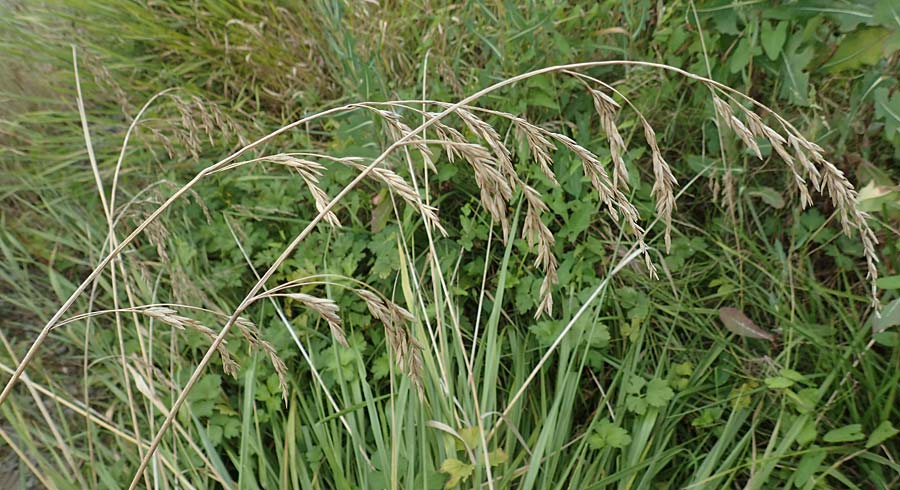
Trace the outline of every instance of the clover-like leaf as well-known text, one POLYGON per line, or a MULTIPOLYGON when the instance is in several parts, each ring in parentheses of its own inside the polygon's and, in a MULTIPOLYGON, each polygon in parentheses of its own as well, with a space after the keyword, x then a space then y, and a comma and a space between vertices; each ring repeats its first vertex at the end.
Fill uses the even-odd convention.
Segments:
POLYGON ((639 415, 645 414, 647 409, 647 403, 644 399, 639 396, 635 395, 631 395, 626 398, 626 409, 630 411, 639 415))
POLYGON ((501 448, 497 448, 488 453, 488 461, 491 466, 497 466, 506 463, 509 459, 508 454, 501 448))
POLYGON ((674 392, 669 386, 666 380, 659 378, 652 378, 647 384, 646 402, 651 406, 657 408, 662 408, 670 400, 674 397, 674 392))
POLYGON ((589 440, 589 444, 596 449, 601 449, 606 446, 617 448, 622 448, 631 443, 631 438, 628 431, 613 423, 608 420, 604 419, 596 427, 595 432, 589 440))
POLYGON ((639 376, 630 376, 625 384, 624 388, 626 393, 637 394, 641 392, 644 387, 646 383, 645 379, 639 376))
POLYGON ((465 463, 455 458, 448 458, 441 463, 440 472, 450 475, 445 485, 445 488, 455 488, 462 482, 467 480, 473 472, 473 467, 471 464, 465 463))

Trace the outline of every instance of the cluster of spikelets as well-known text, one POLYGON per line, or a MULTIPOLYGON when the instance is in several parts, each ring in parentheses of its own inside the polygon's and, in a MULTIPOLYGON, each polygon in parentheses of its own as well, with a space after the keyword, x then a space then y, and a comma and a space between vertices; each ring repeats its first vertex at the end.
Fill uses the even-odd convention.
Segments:
MULTIPOLYGON (((284 297, 318 314, 327 324, 336 342, 347 345, 338 305, 332 300, 290 290, 312 284, 294 281, 266 290, 262 285, 320 220, 335 228, 342 226, 333 206, 362 179, 368 179, 387 187, 393 195, 418 211, 430 234, 433 229, 445 235, 436 210, 423 198, 415 178, 412 154, 418 154, 424 165, 423 172, 435 172, 435 147, 444 152, 448 164, 463 163, 470 167, 480 192, 480 203, 501 230, 504 242, 510 239, 510 203, 519 195, 524 206, 523 238, 535 257, 535 265, 544 275, 535 317, 553 314, 553 287, 558 281, 553 231, 546 225, 549 209, 539 190, 526 182, 517 170, 511 144, 502 134, 514 134, 527 148, 533 162, 552 185, 559 185, 552 168, 556 152, 565 151, 576 157, 602 205, 643 257, 651 277, 656 275, 641 217, 627 196, 630 191, 626 157, 628 149, 618 124, 624 105, 635 112, 650 154, 657 219, 662 223, 665 248, 670 249, 677 182, 661 151, 655 132, 643 114, 618 90, 598 79, 565 68, 634 63, 669 70, 704 84, 710 92, 720 130, 731 130, 757 158, 764 158, 758 142, 766 140, 789 171, 803 208, 812 205, 812 190, 829 197, 838 213, 845 235, 859 234, 867 262, 873 305, 877 305, 875 236, 858 204, 858 195, 845 175, 824 157, 823 149, 803 136, 789 122, 765 106, 721 84, 672 67, 640 62, 597 62, 542 69, 505 80, 455 104, 430 100, 355 103, 325 111, 281 128, 204 170, 167 200, 102 261, 44 328, 0 396, 0 404, 50 331, 60 324, 61 315, 122 249, 144 231, 152 232, 151 225, 171 203, 192 191, 191 187, 204 177, 246 165, 261 164, 279 165, 296 173, 309 191, 319 215, 296 237, 239 306, 219 333, 169 307, 145 307, 134 310, 177 328, 195 330, 213 341, 208 353, 218 350, 226 372, 235 373, 237 366, 223 346, 228 330, 235 325, 249 344, 267 354, 285 388, 285 367, 272 345, 261 338, 258 327, 238 315, 251 303, 265 297, 284 297), (532 76, 556 71, 578 78, 592 99, 609 151, 610 163, 564 134, 537 125, 520 116, 473 105, 478 98, 498 88, 532 76), (350 156, 339 157, 312 152, 281 153, 240 161, 237 157, 279 135, 311 120, 356 110, 367 110, 383 121, 391 141, 380 157, 371 160, 350 156), (360 171, 352 183, 332 198, 319 183, 328 165, 346 166, 360 171), (398 153, 405 157, 413 176, 412 185, 390 167, 398 153), (412 128, 408 122, 415 120, 423 121, 412 128)), ((383 323, 393 359, 412 380, 419 393, 423 395, 421 348, 407 328, 414 316, 387 299, 364 288, 349 288, 364 301, 373 317, 383 323)), ((172 95, 176 108, 180 114, 199 113, 200 121, 185 117, 186 133, 184 144, 192 153, 199 148, 199 134, 235 130, 220 111, 197 100, 172 95)), ((207 362, 203 361, 176 402, 176 409, 207 362)), ((727 205, 734 194, 727 172, 723 177, 727 205)), ((134 129, 146 106, 132 122, 129 133, 134 129)))
MULTIPOLYGON (((616 125, 623 106, 612 97, 617 94, 637 115, 649 153, 654 181, 652 188, 658 218, 663 224, 663 236, 666 252, 671 248, 672 219, 677 182, 660 148, 654 129, 636 107, 614 88, 594 78, 568 71, 582 81, 593 100, 602 130, 608 140, 611 172, 596 154, 563 134, 546 129, 516 115, 467 105, 458 106, 436 101, 394 102, 359 104, 382 118, 394 140, 404 140, 405 147, 419 151, 427 169, 434 169, 434 155, 430 147, 438 146, 444 150, 449 164, 461 160, 470 165, 480 192, 481 204, 500 227, 504 241, 508 240, 510 227, 508 214, 510 201, 520 192, 526 207, 522 235, 536 256, 535 264, 544 274, 536 317, 553 312, 552 288, 557 282, 557 258, 553 255, 554 235, 543 220, 548 210, 537 189, 524 182, 516 170, 508 142, 502 139, 497 129, 481 116, 491 116, 505 122, 527 146, 534 162, 553 185, 558 185, 553 169, 554 152, 565 149, 581 160, 584 173, 610 215, 643 251, 647 268, 653 277, 656 273, 645 241, 646 233, 637 210, 627 197, 629 177, 625 157, 628 148, 616 125), (410 137, 413 131, 404 121, 403 113, 431 119, 436 138, 426 139, 418 135, 410 137), (438 113, 420 109, 422 103, 440 109, 450 108, 460 123, 459 130, 438 113)), ((867 215, 857 206, 857 195, 851 183, 836 166, 824 158, 822 148, 804 137, 780 116, 764 109, 776 121, 779 131, 765 123, 762 117, 710 83, 713 103, 721 126, 732 131, 757 158, 764 159, 757 140, 765 140, 786 165, 795 184, 802 208, 812 205, 811 189, 830 197, 840 216, 843 230, 848 236, 858 231, 865 250, 869 278, 873 285, 876 272, 875 236, 867 223, 867 215)), ((406 202, 420 210, 424 220, 443 232, 434 209, 423 203, 418 193, 397 174, 382 167, 376 167, 370 175, 385 184, 406 202)), ((321 169, 314 161, 289 161, 286 155, 261 159, 295 166, 309 186, 319 208, 323 207, 327 196, 312 184, 307 174, 321 169)), ((326 157, 331 161, 363 167, 353 159, 326 157)), ((330 211, 326 220, 334 225, 337 219, 330 211)))
MULTIPOLYGON (((535 256, 535 265, 544 275, 535 317, 553 314, 553 287, 558 281, 553 233, 544 221, 549 209, 539 191, 524 181, 516 169, 509 143, 486 118, 492 118, 526 144, 533 161, 553 185, 559 185, 553 170, 554 153, 564 149, 580 160, 583 172, 611 217, 643 253, 647 269, 653 277, 657 274, 646 243, 646 232, 638 212, 628 198, 629 178, 625 158, 628 148, 616 124, 623 109, 617 97, 635 112, 649 151, 654 182, 652 188, 658 218, 662 223, 665 248, 669 252, 677 182, 660 148, 654 129, 641 112, 621 93, 598 79, 574 72, 565 72, 581 81, 593 101, 600 127, 609 143, 610 170, 598 155, 565 135, 540 126, 514 114, 465 105, 426 100, 352 104, 348 109, 366 109, 383 121, 392 142, 401 142, 403 150, 419 153, 426 171, 435 171, 435 147, 442 149, 449 164, 463 162, 471 168, 480 192, 480 203, 500 228, 504 242, 510 238, 510 202, 520 193, 525 208, 522 236, 535 256), (413 118, 429 120, 434 136, 429 139, 406 123, 413 118), (450 111, 457 124, 445 114, 438 111, 450 111)), ((762 113, 775 121, 777 129, 765 123, 762 116, 744 106, 733 95, 707 83, 720 127, 731 130, 755 157, 764 159, 758 142, 763 139, 786 164, 804 208, 813 204, 811 189, 830 197, 846 234, 860 233, 874 294, 876 269, 875 236, 857 202, 857 195, 851 183, 837 167, 824 158, 822 148, 804 137, 784 119, 764 107, 762 113)), ((276 154, 233 163, 215 169, 215 173, 250 164, 267 163, 288 167, 303 180, 325 222, 336 228, 342 226, 336 214, 327 207, 332 198, 318 185, 327 163, 366 170, 365 160, 357 157, 337 157, 309 152, 276 154)), ((413 317, 402 308, 365 290, 354 290, 368 304, 371 314, 382 322, 395 358, 421 391, 419 347, 404 327, 413 317)), ((396 196, 417 210, 430 228, 445 234, 436 209, 425 202, 416 188, 396 172, 382 165, 370 168, 367 177, 384 185, 396 196)), ((336 341, 346 344, 335 302, 298 292, 285 295, 320 315, 327 322, 336 341)))

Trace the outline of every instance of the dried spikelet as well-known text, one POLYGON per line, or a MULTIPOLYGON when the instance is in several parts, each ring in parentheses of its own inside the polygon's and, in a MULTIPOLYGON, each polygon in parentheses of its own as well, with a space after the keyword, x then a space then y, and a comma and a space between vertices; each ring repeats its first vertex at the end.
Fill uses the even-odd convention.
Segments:
MULTIPOLYGON (((199 332, 211 341, 217 337, 216 332, 210 328, 193 319, 179 315, 175 310, 165 307, 154 306, 138 310, 143 314, 180 330, 189 329, 199 332)), ((223 370, 230 375, 236 377, 239 366, 231 357, 225 345, 225 340, 218 346, 217 351, 220 355, 223 365, 223 370)))
POLYGON ((769 126, 762 124, 761 132, 767 139, 774 150, 789 168, 799 193, 801 207, 804 209, 812 205, 812 199, 806 181, 803 176, 800 169, 798 169, 794 158, 787 150, 784 145, 787 143, 783 136, 769 126))
POLYGON ((286 405, 288 401, 288 394, 289 390, 287 382, 287 369, 285 363, 277 354, 277 352, 273 345, 267 341, 262 341, 260 344, 260 348, 267 354, 278 378, 279 386, 282 392, 282 398, 286 405))
MULTIPOLYGON (((323 212, 326 208, 331 199, 318 185, 319 179, 325 167, 317 162, 301 158, 288 154, 278 154, 264 157, 259 161, 266 161, 286 166, 296 171, 302 178, 314 200, 315 205, 318 212, 323 212)), ((331 210, 324 214, 324 220, 334 228, 340 228, 341 224, 337 217, 331 210)))
MULTIPOLYGON (((430 225, 439 231, 443 236, 447 236, 447 232, 440 223, 437 212, 437 208, 431 206, 424 203, 417 192, 399 175, 391 170, 383 167, 376 167, 371 170, 370 175, 386 184, 391 191, 395 193, 409 205, 419 209, 422 216, 430 225)), ((349 161, 348 165, 362 171, 367 166, 349 161)))
POLYGON ((596 155, 576 143, 570 138, 564 135, 556 133, 551 133, 552 137, 560 142, 582 160, 585 173, 590 179, 594 187, 599 193, 601 202, 605 204, 614 220, 618 220, 620 215, 631 232, 639 248, 643 251, 646 265, 652 277, 656 277, 656 272, 649 255, 649 248, 644 241, 645 231, 639 224, 640 217, 638 211, 623 193, 610 182, 609 177, 596 155))
POLYGON ((807 153, 811 152, 817 160, 824 160, 821 154, 821 149, 816 145, 814 148, 811 143, 800 137, 798 137, 793 134, 789 134, 788 139, 788 143, 793 149, 798 160, 808 176, 813 186, 818 192, 822 192, 822 185, 821 176, 819 172, 815 167, 807 153))
POLYGON ((567 136, 557 133, 552 133, 552 136, 578 157, 582 162, 585 175, 589 178, 593 186, 598 193, 601 201, 608 207, 613 219, 618 220, 618 213, 613 199, 614 195, 613 185, 606 171, 603 167, 597 156, 567 136))
POLYGON ((551 154, 556 148, 554 144, 544 135, 542 129, 521 118, 514 118, 512 119, 519 137, 526 141, 534 159, 538 164, 542 172, 555 186, 559 184, 552 170, 552 166, 553 162, 551 154))
POLYGON ((858 195, 853 186, 845 176, 842 171, 822 156, 820 147, 808 141, 800 140, 806 142, 799 145, 812 152, 812 156, 821 167, 821 179, 824 190, 831 198, 834 206, 838 211, 840 218, 843 233, 849 237, 854 229, 859 233, 867 263, 867 278, 871 284, 871 302, 874 308, 878 307, 877 289, 876 282, 878 274, 877 268, 878 258, 876 252, 877 238, 868 223, 869 215, 859 208, 858 195))
POLYGON ((553 301, 551 289, 558 281, 557 271, 558 261, 552 251, 555 239, 548 227, 544 224, 541 215, 547 211, 547 205, 543 202, 539 193, 531 187, 523 184, 523 194, 526 201, 526 214, 523 226, 523 236, 531 249, 536 250, 535 266, 544 271, 544 278, 542 282, 540 293, 541 299, 534 318, 540 317, 544 312, 552 314, 553 301))
POLYGON ((277 376, 282 393, 283 400, 287 402, 288 387, 286 377, 286 366, 282 359, 279 357, 275 348, 270 342, 262 339, 259 329, 253 322, 243 317, 237 317, 235 324, 242 336, 246 339, 250 346, 261 350, 268 356, 277 376))
POLYGON ((406 310, 392 302, 383 298, 372 292, 361 288, 352 290, 364 300, 372 316, 381 321, 385 328, 386 341, 398 364, 411 380, 416 388, 420 399, 424 399, 424 387, 422 383, 422 372, 421 347, 411 335, 406 327, 406 323, 413 320, 412 315, 406 310))
POLYGON ((328 324, 332 334, 336 341, 344 347, 349 347, 343 330, 342 322, 338 314, 339 308, 337 304, 332 300, 325 298, 319 298, 303 293, 288 293, 286 296, 302 304, 306 307, 318 313, 328 324))
POLYGON ((613 186, 624 190, 628 190, 628 173, 623 156, 627 149, 623 139, 615 123, 616 112, 622 107, 611 98, 599 90, 590 89, 595 108, 600 118, 601 126, 606 134, 609 141, 611 158, 613 162, 613 186))
POLYGON ((503 143, 499 135, 491 125, 479 118, 473 113, 462 108, 458 108, 455 112, 472 132, 486 142, 488 146, 494 154, 497 162, 497 166, 506 178, 511 186, 516 182, 517 175, 512 164, 511 156, 509 151, 503 143))
POLYGON ((733 112, 730 105, 714 94, 712 97, 714 108, 717 114, 720 119, 727 127, 731 127, 733 112))
POLYGON ((412 132, 411 128, 403 122, 401 115, 393 111, 379 109, 367 106, 362 106, 377 113, 387 124, 391 137, 396 141, 406 137, 408 142, 420 152, 427 168, 433 172, 437 172, 433 162, 433 155, 431 151, 423 140, 416 136, 409 136, 412 132))
POLYGON ((111 91, 115 99, 119 104, 123 115, 130 121, 132 116, 133 111, 128 99, 127 95, 121 86, 114 79, 102 61, 99 57, 86 50, 79 55, 83 58, 88 69, 99 84, 104 85, 111 91))
POLYGON ((512 189, 508 181, 497 167, 496 162, 488 151, 481 145, 470 143, 462 143, 454 145, 461 156, 470 164, 475 174, 476 182, 480 190, 481 201, 486 210, 490 213, 494 220, 500 223, 503 234, 503 241, 507 241, 509 233, 509 223, 507 215, 507 205, 512 196, 512 189))
POLYGON ((731 123, 731 127, 748 148, 750 148, 757 158, 761 160, 763 159, 760 149, 751 131, 743 123, 740 119, 735 116, 732 116, 731 123))
MULTIPOLYGON (((733 112, 730 104, 713 94, 713 101, 715 109, 720 121, 728 128, 732 130, 753 153, 760 159, 762 159, 761 151, 754 137, 754 134, 733 112)), ((742 107, 741 111, 747 114, 753 114, 742 107)))
POLYGON ((666 253, 670 252, 671 246, 672 214, 676 204, 674 190, 677 182, 669 166, 662 156, 656 137, 655 132, 648 122, 642 117, 641 119, 646 140, 651 149, 651 154, 654 176, 654 182, 652 193, 656 200, 656 207, 657 213, 664 222, 664 238, 666 253))
MULTIPOLYGON (((442 145, 447 154, 448 161, 453 164, 457 158, 462 157, 456 146, 460 144, 467 144, 467 140, 458 130, 438 120, 434 123, 434 128, 440 140, 450 142, 455 144, 442 145)), ((430 112, 425 115, 433 119, 440 114, 430 112)))

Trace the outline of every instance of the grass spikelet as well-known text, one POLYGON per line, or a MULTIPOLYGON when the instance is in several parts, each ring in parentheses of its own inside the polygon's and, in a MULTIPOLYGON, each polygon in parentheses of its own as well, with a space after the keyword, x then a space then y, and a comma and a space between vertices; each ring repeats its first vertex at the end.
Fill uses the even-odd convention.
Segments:
POLYGON ((456 113, 471 131, 485 142, 494 154, 499 169, 507 179, 510 185, 514 185, 516 178, 516 173, 512 164, 511 156, 498 133, 490 124, 479 118, 473 113, 463 108, 458 108, 456 113))
POLYGON ((343 329, 342 321, 339 315, 339 307, 333 300, 325 298, 319 298, 303 293, 288 293, 284 295, 293 300, 298 302, 319 314, 328 324, 332 335, 339 344, 345 347, 349 347, 343 329))
POLYGON ((670 253, 671 249, 672 214, 676 206, 674 190, 677 185, 677 181, 671 171, 670 167, 663 157, 658 144, 654 130, 645 119, 641 117, 645 138, 651 150, 651 155, 654 177, 654 184, 652 188, 652 193, 656 200, 656 207, 657 213, 664 224, 664 240, 666 252, 670 253))
POLYGON ((402 371, 406 374, 415 386, 420 399, 424 399, 424 387, 422 379, 422 370, 421 347, 410 334, 405 324, 413 320, 413 316, 406 310, 392 302, 366 289, 358 288, 353 290, 366 304, 372 316, 381 321, 384 325, 387 344, 402 371))
MULTIPOLYGON (((211 340, 216 339, 216 332, 210 328, 193 319, 179 315, 176 310, 166 307, 155 306, 137 310, 141 313, 163 323, 167 324, 180 330, 190 329, 199 333, 211 340)), ((223 341, 216 349, 220 356, 223 364, 223 369, 226 374, 236 377, 239 367, 237 363, 233 360, 223 341)))
POLYGON ((627 149, 623 139, 617 128, 615 121, 615 117, 621 106, 610 97, 598 90, 594 89, 589 89, 596 111, 599 116, 602 128, 607 136, 609 142, 611 158, 613 162, 613 186, 624 191, 628 190, 628 173, 623 156, 627 149))
MULTIPOLYGON (((385 184, 391 191, 395 193, 409 205, 419 210, 422 216, 431 226, 439 231, 443 236, 447 236, 447 232, 440 223, 437 208, 431 206, 424 203, 418 193, 399 175, 390 169, 383 167, 377 167, 372 170, 372 177, 379 180, 385 184)), ((353 162, 348 162, 347 164, 359 170, 365 169, 365 165, 353 162)))
POLYGON ((542 214, 547 211, 547 207, 536 190, 530 186, 524 185, 523 190, 523 195, 526 202, 526 213, 523 228, 523 236, 531 249, 536 250, 535 266, 542 270, 544 274, 540 291, 540 301, 534 318, 538 318, 544 313, 552 315, 553 302, 552 295, 552 286, 558 282, 557 270, 558 262, 552 250, 555 240, 554 236, 541 218, 542 214))
POLYGON ((539 166, 542 172, 555 186, 559 184, 552 170, 553 159, 551 153, 557 149, 554 144, 543 134, 543 130, 539 127, 532 124, 525 119, 516 117, 513 120, 518 136, 527 142, 527 145, 530 150, 535 161, 539 166))
POLYGON ((509 223, 507 213, 507 205, 512 196, 512 189, 508 181, 497 167, 496 161, 488 151, 481 145, 472 143, 464 143, 454 145, 459 154, 472 166, 480 193, 482 205, 501 226, 504 242, 508 239, 509 231, 509 223))

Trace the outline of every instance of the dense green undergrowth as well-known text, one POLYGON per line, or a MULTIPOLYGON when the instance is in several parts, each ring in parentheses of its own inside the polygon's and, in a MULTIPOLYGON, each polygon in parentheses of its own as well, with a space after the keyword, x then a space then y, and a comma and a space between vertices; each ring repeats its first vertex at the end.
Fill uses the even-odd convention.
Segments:
MULTIPOLYGON (((501 240, 501 229, 479 203, 479 184, 471 170, 438 155, 426 181, 421 160, 390 159, 391 168, 423 188, 449 235, 433 242, 437 265, 429 263, 430 240, 419 213, 381 184, 365 181, 334 208, 343 228, 318 227, 279 268, 267 285, 328 274, 298 291, 332 299, 340 306, 348 346, 338 344, 320 316, 285 298, 259 302, 245 313, 288 366, 286 393, 267 354, 233 333, 226 349, 241 368, 231 377, 217 356, 186 400, 139 485, 162 488, 894 488, 900 481, 898 414, 898 207, 900 9, 888 0, 766 2, 381 2, 63 2, 0 4, 0 199, 2 203, 0 246, 0 364, 7 379, 44 323, 108 252, 107 226, 75 99, 74 45, 92 147, 108 197, 126 129, 147 101, 164 91, 147 109, 125 151, 116 200, 116 231, 123 237, 200 170, 249 142, 306 115, 351 102, 428 99, 453 102, 496 82, 539 67, 579 61, 626 59, 669 64, 729 85, 775 109, 818 145, 860 190, 860 202, 879 238, 881 319, 870 309, 862 244, 841 234, 835 209, 825 197, 802 211, 788 172, 767 145, 758 161, 734 134, 719 130, 707 90, 655 69, 606 67, 589 70, 633 102, 654 128, 679 184, 671 253, 665 253, 660 222, 648 230, 658 280, 636 264, 609 275, 633 244, 606 215, 574 155, 560 151, 553 162, 558 188, 550 185, 511 130, 504 137, 526 181, 540 187, 559 263, 553 315, 535 319, 542 279, 524 239, 501 240), (393 356, 384 328, 346 285, 366 283, 416 316, 409 329, 422 354, 422 396, 393 356), (739 335, 720 320, 721 308, 738 308, 774 341, 739 335), (560 341, 563 328, 583 306, 585 312, 560 341)), ((127 314, 98 316, 57 327, 14 393, 2 406, 0 451, 20 486, 115 488, 127 486, 172 403, 210 344, 209 337, 127 314)), ((257 164, 218 174, 200 182, 130 246, 114 277, 106 272, 75 305, 69 315, 130 304, 172 303, 206 308, 196 318, 216 331, 252 285, 317 212, 304 183, 288 171, 257 164)), ((478 101, 478 106, 518 115, 571 137, 609 163, 611 156, 588 94, 576 78, 554 74, 529 79, 478 101)), ((365 110, 296 128, 254 150, 254 156, 308 150, 339 156, 377 157, 391 142, 381 120, 365 110)), ((634 114, 618 120, 628 145, 629 199, 649 224, 654 214, 653 173, 634 114)), ((318 181, 326 195, 335 196, 359 171, 334 165, 318 181)), ((520 195, 510 202, 510 227, 521 231, 526 217, 520 195)))

